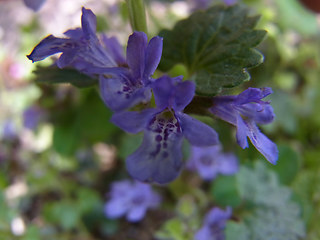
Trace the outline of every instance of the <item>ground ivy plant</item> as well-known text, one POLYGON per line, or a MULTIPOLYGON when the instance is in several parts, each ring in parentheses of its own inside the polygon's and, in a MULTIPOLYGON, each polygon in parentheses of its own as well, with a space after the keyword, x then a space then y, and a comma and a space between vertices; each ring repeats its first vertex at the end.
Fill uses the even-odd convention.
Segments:
POLYGON ((144 1, 127 0, 128 12, 133 32, 129 34, 125 53, 117 38, 96 32, 97 24, 96 15, 89 9, 82 7, 81 27, 67 30, 62 38, 50 35, 39 42, 27 57, 35 63, 55 54, 60 54, 51 66, 47 67, 38 66, 35 71, 37 83, 53 84, 68 83, 79 88, 95 87, 107 110, 112 112, 111 122, 124 131, 130 134, 143 134, 142 142, 133 153, 126 156, 126 170, 135 182, 125 180, 113 182, 105 208, 106 216, 111 219, 126 216, 127 221, 136 222, 142 221, 148 209, 158 208, 161 203, 161 195, 152 191, 151 184, 165 185, 183 178, 185 165, 190 170, 197 170, 204 181, 211 181, 218 175, 226 175, 227 177, 212 184, 210 192, 219 197, 200 206, 195 206, 201 201, 203 192, 197 192, 186 186, 187 200, 179 202, 176 216, 166 222, 156 235, 160 239, 236 239, 238 235, 245 239, 298 239, 305 234, 296 205, 291 202, 291 196, 287 189, 279 186, 273 175, 267 172, 259 165, 253 168, 240 167, 236 156, 231 153, 223 153, 218 134, 213 125, 198 119, 209 118, 216 120, 222 120, 236 127, 236 141, 241 148, 249 148, 248 138, 256 149, 272 164, 276 164, 278 157, 278 149, 275 143, 259 130, 257 124, 270 124, 274 119, 275 115, 269 101, 264 98, 273 93, 270 87, 256 88, 250 87, 240 92, 240 87, 251 79, 248 69, 256 67, 263 62, 264 57, 256 48, 266 36, 266 31, 256 28, 259 17, 251 14, 249 9, 240 5, 218 5, 202 10, 196 11, 186 18, 177 22, 172 29, 163 29, 155 36, 148 36, 144 1), (185 70, 175 75, 173 69, 182 64, 185 70), (283 206, 289 204, 286 210, 272 202, 278 199, 283 206), (184 151, 186 145, 190 156, 187 164, 184 151), (194 216, 194 220, 188 220, 182 215, 194 216), (185 203, 187 208, 182 210, 178 207, 185 203), (283 234, 273 231, 277 226, 283 234), (260 185, 249 186, 257 181, 260 185), (195 213, 187 211, 191 209, 196 209, 195 213), (240 169, 239 175, 233 176, 240 169), (275 220, 280 225, 271 222, 275 220), (295 230, 289 227, 295 225, 295 230), (266 234, 272 238, 265 238, 266 234))

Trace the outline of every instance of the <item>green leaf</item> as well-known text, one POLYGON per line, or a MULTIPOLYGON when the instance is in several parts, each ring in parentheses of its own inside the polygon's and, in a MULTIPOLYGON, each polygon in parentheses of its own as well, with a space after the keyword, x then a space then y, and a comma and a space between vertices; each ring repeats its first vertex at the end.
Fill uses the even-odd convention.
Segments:
POLYGON ((109 120, 111 117, 112 113, 104 104, 97 93, 94 89, 81 90, 82 96, 81 103, 76 111, 75 115, 73 117, 73 123, 75 127, 79 137, 84 141, 92 143, 103 141, 109 138, 112 138, 113 134, 119 129, 113 124, 109 120))
POLYGON ((165 223, 161 230, 156 233, 156 238, 160 240, 185 240, 184 234, 184 230, 183 223, 177 218, 175 218, 170 220, 165 223))
POLYGON ((75 131, 75 128, 71 125, 64 125, 66 126, 60 125, 62 126, 58 125, 54 127, 53 139, 53 143, 52 143, 54 150, 63 155, 71 155, 75 152, 77 147, 78 135, 75 131))
POLYGON ((39 83, 54 84, 68 83, 71 84, 76 87, 81 88, 91 87, 97 84, 99 80, 91 78, 88 76, 77 71, 77 70, 69 68, 61 69, 55 66, 51 66, 47 67, 37 66, 37 69, 33 72, 36 74, 35 79, 35 81, 39 83))
POLYGON ((231 7, 219 6, 212 7, 204 12, 200 11, 194 13, 188 18, 177 23, 173 30, 163 30, 158 34, 164 38, 164 44, 163 55, 159 67, 163 71, 167 71, 177 64, 184 64, 187 68, 190 76, 192 75, 197 85, 197 94, 207 96, 217 95, 223 88, 236 86, 251 78, 246 68, 251 68, 256 66, 263 62, 263 56, 256 50, 252 48, 256 46, 265 38, 266 31, 253 29, 260 17, 248 17, 248 9, 236 5, 231 7))
POLYGON ((239 189, 242 197, 253 205, 250 212, 246 212, 243 221, 250 233, 249 240, 261 240, 270 239, 285 240, 289 239, 294 240, 302 239, 305 235, 305 227, 302 219, 300 206, 292 200, 292 192, 290 188, 280 185, 277 178, 276 174, 268 169, 263 163, 257 162, 253 168, 241 167, 239 172, 237 175, 239 189))
POLYGON ((278 177, 281 183, 286 184, 290 184, 293 180, 299 171, 300 165, 299 159, 297 154, 293 149, 286 145, 280 145, 279 148, 279 158, 277 164, 274 166, 269 165, 271 170, 274 170, 278 175, 278 177))
POLYGON ((80 217, 80 213, 75 204, 68 200, 57 203, 47 203, 44 207, 43 212, 44 210, 43 215, 47 221, 52 222, 58 224, 65 230, 69 230, 75 227, 79 223, 80 217))
POLYGON ((226 227, 225 232, 226 236, 226 240, 249 240, 249 232, 245 224, 241 223, 236 223, 232 221, 228 221, 226 227))
POLYGON ((198 210, 194 200, 191 196, 186 195, 180 199, 177 205, 177 211, 179 215, 182 219, 186 219, 190 220, 196 216, 197 210, 198 210))
POLYGON ((241 204, 241 200, 237 186, 236 177, 234 176, 220 176, 214 181, 213 182, 211 186, 211 192, 213 196, 215 201, 221 206, 228 206, 235 207, 240 205, 241 204))
POLYGON ((317 18, 316 14, 312 13, 312 12, 307 10, 299 1, 293 0, 284 0, 280 1, 274 1, 279 10, 278 11, 282 13, 278 15, 279 25, 284 28, 289 29, 293 29, 306 36, 315 35, 318 33, 318 29, 317 18), (296 21, 292 21, 293 18, 296 21))

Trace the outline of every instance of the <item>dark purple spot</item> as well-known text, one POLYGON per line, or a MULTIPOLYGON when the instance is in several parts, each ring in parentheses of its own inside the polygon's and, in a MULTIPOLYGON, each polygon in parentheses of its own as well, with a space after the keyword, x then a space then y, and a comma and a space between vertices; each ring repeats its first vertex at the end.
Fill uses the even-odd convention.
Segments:
POLYGON ((168 152, 163 152, 162 156, 163 158, 167 158, 169 156, 168 152))
POLYGON ((162 136, 161 135, 157 135, 155 139, 156 139, 157 142, 160 142, 162 140, 162 136))
POLYGON ((163 144, 163 148, 167 148, 167 143, 165 141, 163 144))
POLYGON ((161 128, 157 128, 153 130, 153 132, 160 133, 162 132, 162 129, 161 128))
POLYGON ((169 134, 168 133, 164 133, 164 140, 166 141, 168 138, 169 134))
POLYGON ((160 152, 161 148, 161 144, 157 144, 156 149, 155 151, 150 153, 151 156, 154 157, 160 152))

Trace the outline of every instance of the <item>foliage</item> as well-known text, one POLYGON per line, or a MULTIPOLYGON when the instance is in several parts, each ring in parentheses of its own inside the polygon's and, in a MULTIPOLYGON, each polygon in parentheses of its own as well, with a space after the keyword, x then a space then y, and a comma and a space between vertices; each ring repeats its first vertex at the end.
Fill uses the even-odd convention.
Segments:
MULTIPOLYGON (((319 223, 320 219, 320 137, 320 115, 318 109, 320 98, 320 60, 319 31, 315 14, 306 10, 297 0, 242 0, 240 4, 228 7, 221 5, 224 1, 211 1, 212 7, 195 12, 189 3, 196 0, 181 1, 165 0, 161 1, 149 0, 145 6, 147 14, 149 38, 156 32, 163 37, 163 55, 158 69, 153 76, 154 80, 166 73, 172 76, 182 75, 196 84, 196 95, 185 112, 216 130, 224 152, 232 152, 238 156, 240 171, 232 176, 220 175, 213 181, 205 181, 196 173, 184 169, 175 181, 166 186, 152 185, 153 190, 162 196, 162 205, 157 209, 147 210, 144 219, 137 223, 128 223, 125 218, 108 219, 104 212, 104 203, 109 200, 110 186, 116 181, 130 178, 124 163, 126 158, 135 151, 142 142, 143 134, 126 134, 109 121, 114 113, 104 105, 97 90, 99 76, 83 74, 73 68, 60 69, 55 65, 31 65, 24 57, 45 34, 69 28, 74 19, 67 19, 66 12, 58 8, 63 1, 57 0, 54 7, 48 0, 37 14, 29 12, 17 1, 0 1, 1 28, 5 33, 0 39, 0 188, 0 239, 18 240, 97 240, 101 239, 118 240, 170 240, 193 240, 195 234, 203 224, 206 213, 215 206, 223 209, 232 206, 232 217, 228 220, 225 232, 225 240, 316 240, 320 239, 319 223), (220 121, 204 111, 212 105, 211 97, 238 94, 248 87, 272 87, 273 93, 268 98, 276 116, 274 122, 267 126, 261 126, 260 130, 278 145, 279 153, 277 166, 257 160, 260 156, 251 144, 245 151, 237 146, 234 129, 227 123, 220 121), (44 111, 44 116, 34 131, 23 127, 23 111, 31 105, 35 105, 44 111), (13 123, 15 133, 12 139, 3 138, 5 122, 9 120, 13 123), (61 19, 55 22, 52 30, 52 11, 61 19), (17 13, 24 17, 24 23, 16 17, 17 13)), ((144 20, 134 23, 142 9, 128 9, 124 1, 112 5, 107 1, 92 1, 96 3, 98 34, 116 31, 121 43, 125 43, 131 32, 128 28, 130 19, 138 28, 146 28, 144 20)), ((189 143, 183 142, 183 160, 186 164, 191 156, 189 143)), ((67 9, 71 16, 77 15, 82 7, 74 0, 77 10, 67 9)), ((133 110, 155 105, 155 100, 152 96, 150 103, 138 105, 133 110)), ((127 1, 135 7, 135 1, 127 1)))
POLYGON ((222 6, 212 7, 204 12, 200 11, 193 14, 187 19, 181 21, 176 24, 173 30, 163 30, 158 34, 164 38, 164 46, 163 57, 160 66, 161 70, 166 71, 179 63, 186 65, 190 77, 192 74, 197 84, 197 94, 207 96, 217 95, 223 88, 236 86, 245 81, 249 80, 250 76, 247 69, 261 64, 263 60, 263 56, 254 48, 262 41, 266 33, 264 30, 253 30, 259 18, 260 17, 249 17, 247 9, 237 6, 227 8, 222 6))

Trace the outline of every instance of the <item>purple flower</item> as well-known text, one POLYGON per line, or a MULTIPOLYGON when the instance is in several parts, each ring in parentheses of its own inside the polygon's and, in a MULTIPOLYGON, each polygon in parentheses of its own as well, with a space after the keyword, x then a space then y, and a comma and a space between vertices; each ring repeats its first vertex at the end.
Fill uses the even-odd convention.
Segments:
POLYGON ((237 131, 236 136, 238 144, 243 148, 248 148, 247 136, 258 151, 260 151, 270 163, 275 164, 278 158, 278 150, 276 144, 274 143, 263 134, 260 131, 256 125, 256 123, 261 124, 267 124, 272 122, 274 118, 273 110, 269 103, 261 100, 273 92, 270 88, 264 88, 260 89, 256 88, 249 88, 237 96, 221 96, 213 98, 213 105, 209 110, 218 117, 237 127, 237 131))
POLYGON ((146 109, 140 112, 119 112, 114 114, 112 118, 112 122, 127 132, 134 133, 144 131, 144 138, 141 146, 131 155, 126 159, 127 168, 132 177, 140 181, 155 182, 162 184, 170 182, 178 176, 182 166, 182 156, 181 147, 184 136, 193 146, 210 146, 218 143, 218 137, 216 132, 211 128, 205 124, 183 113, 183 109, 188 105, 194 96, 195 86, 193 82, 189 81, 182 82, 182 77, 172 78, 164 76, 157 80, 152 84, 152 88, 154 95, 157 108, 150 109, 146 109))
POLYGON ((16 138, 17 136, 17 130, 16 126, 12 120, 6 120, 4 123, 2 131, 2 138, 6 140, 12 140, 16 138))
POLYGON ((192 170, 196 170, 204 180, 211 180, 215 178, 219 174, 227 175, 231 175, 235 174, 238 170, 239 166, 238 165, 238 160, 234 154, 221 152, 221 148, 220 144, 215 146, 205 147, 192 147, 192 154, 187 164, 187 167, 192 170))
POLYGON ((144 183, 136 182, 133 183, 127 180, 123 181, 119 181, 112 184, 110 193, 109 194, 110 199, 105 205, 104 210, 107 217, 114 219, 126 215, 127 220, 131 222, 136 222, 142 220, 148 208, 156 208, 160 204, 161 200, 159 195, 153 191, 150 185, 144 183))
POLYGON ((223 0, 225 4, 229 6, 234 4, 239 1, 237 0, 223 0))
POLYGON ((160 61, 162 52, 162 47, 163 43, 161 38, 157 36, 153 38, 148 42, 147 35, 142 32, 134 32, 128 39, 126 62, 129 68, 122 67, 102 70, 101 74, 105 72, 111 74, 111 77, 100 76, 100 91, 102 98, 107 106, 114 111, 121 111, 132 107, 139 103, 143 102, 145 103, 149 101, 151 97, 151 90, 150 85, 153 81, 151 77, 156 69, 160 61))
POLYGON ((231 207, 227 207, 225 211, 219 208, 215 207, 207 214, 204 220, 204 223, 201 229, 196 232, 195 236, 195 240, 224 240, 225 238, 224 230, 226 226, 226 221, 231 217, 232 213, 231 207))
POLYGON ((44 116, 44 112, 39 107, 34 105, 35 106, 31 106, 24 111, 23 114, 23 126, 28 129, 33 130, 36 128, 43 117, 44 116))
POLYGON ((29 8, 33 10, 34 11, 38 11, 42 6, 45 2, 47 0, 23 0, 25 5, 29 8))
POLYGON ((205 9, 209 7, 212 1, 213 0, 192 0, 191 2, 193 6, 192 8, 193 12, 195 10, 201 9, 205 9))
POLYGON ((123 62, 119 58, 118 54, 121 50, 119 43, 114 39, 105 39, 104 44, 108 43, 108 47, 103 46, 96 35, 96 17, 91 10, 82 8, 82 15, 81 20, 82 24, 82 28, 73 29, 69 30, 64 33, 68 38, 57 38, 52 35, 50 35, 40 42, 27 57, 34 62, 42 60, 53 54, 62 53, 57 62, 58 67, 63 68, 69 66, 73 67, 82 72, 89 75, 95 74, 95 68, 103 68, 114 67, 123 62))

